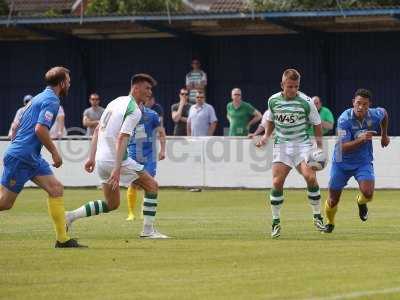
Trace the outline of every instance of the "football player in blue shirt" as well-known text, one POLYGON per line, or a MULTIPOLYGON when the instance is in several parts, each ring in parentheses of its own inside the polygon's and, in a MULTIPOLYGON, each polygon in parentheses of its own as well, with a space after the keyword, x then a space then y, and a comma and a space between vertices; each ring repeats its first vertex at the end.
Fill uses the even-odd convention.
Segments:
POLYGON ((388 146, 390 142, 387 131, 388 127, 388 114, 384 108, 370 108, 372 96, 370 91, 364 89, 360 89, 356 91, 353 101, 353 108, 348 109, 342 113, 338 120, 337 132, 339 140, 335 147, 330 175, 329 187, 328 191, 329 195, 325 205, 325 213, 327 218, 327 222, 325 232, 330 233, 334 230, 335 224, 334 220, 341 194, 349 179, 354 176, 359 185, 359 193, 357 196, 357 201, 359 209, 359 216, 362 221, 366 221, 368 217, 368 210, 367 203, 373 200, 374 187, 375 179, 373 165, 373 151, 372 138, 380 129, 381 135, 381 146, 384 147, 388 146))
MULTIPOLYGON (((163 160, 165 157, 165 146, 166 142, 165 137, 166 136, 165 131, 161 124, 160 116, 157 112, 139 103, 138 104, 142 112, 142 117, 134 131, 134 133, 128 146, 128 152, 130 157, 134 160, 143 165, 145 170, 153 177, 156 176, 157 160, 163 160), (156 156, 157 150, 156 143, 157 135, 158 134, 160 141, 160 152, 156 156)), ((128 215, 127 220, 134 220, 137 200, 137 188, 130 185, 127 192, 128 215)), ((147 211, 143 213, 153 213, 147 211)))
POLYGON ((80 247, 76 240, 72 239, 67 236, 65 224, 63 193, 63 185, 57 180, 49 166, 48 162, 43 159, 40 153, 43 145, 49 151, 52 157, 54 167, 59 168, 62 164, 62 159, 49 134, 49 130, 54 123, 60 106, 60 98, 67 96, 70 85, 70 79, 69 70, 63 67, 53 67, 45 75, 45 81, 47 85, 44 91, 35 96, 27 105, 21 117, 15 137, 5 151, 3 161, 4 167, 1 181, 0 204, 0 211, 11 209, 18 195, 27 181, 31 180, 48 193, 48 207, 49 213, 53 221, 56 233, 56 248, 73 248, 80 247))

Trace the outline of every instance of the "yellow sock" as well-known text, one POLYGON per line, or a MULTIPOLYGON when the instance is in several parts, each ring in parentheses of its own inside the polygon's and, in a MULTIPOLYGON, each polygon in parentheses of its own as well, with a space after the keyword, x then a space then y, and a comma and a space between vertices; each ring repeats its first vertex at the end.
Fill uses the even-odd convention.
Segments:
POLYGON ((367 198, 361 193, 358 194, 356 199, 357 199, 358 204, 365 204, 373 200, 371 199, 373 198, 367 198))
POLYGON ((327 219, 327 224, 331 224, 334 225, 334 221, 336 213, 338 208, 337 205, 333 207, 330 207, 328 203, 328 200, 326 200, 325 205, 325 215, 327 219))
POLYGON ((65 211, 63 197, 49 197, 48 200, 48 210, 53 222, 56 233, 56 237, 57 241, 62 242, 62 243, 70 239, 66 232, 65 211))
POLYGON ((135 217, 136 206, 137 198, 137 189, 131 186, 130 185, 127 191, 127 202, 128 212, 128 216, 127 220, 133 220, 135 217))

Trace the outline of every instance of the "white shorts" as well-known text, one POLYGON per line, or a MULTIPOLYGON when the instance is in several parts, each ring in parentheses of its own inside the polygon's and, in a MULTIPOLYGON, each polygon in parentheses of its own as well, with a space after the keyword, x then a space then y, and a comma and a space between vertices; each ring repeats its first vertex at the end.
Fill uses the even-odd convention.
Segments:
MULTIPOLYGON (((129 158, 122 162, 121 168, 120 181, 120 186, 128 187, 132 182, 136 181, 139 177, 138 172, 143 171, 144 166, 140 164, 134 160, 129 157, 129 158)), ((107 183, 108 180, 114 167, 115 163, 111 161, 96 161, 97 172, 101 183, 107 183)))
POLYGON ((275 144, 273 148, 273 158, 272 163, 280 162, 292 168, 296 167, 303 161, 305 161, 309 153, 309 152, 313 150, 313 145, 310 143, 304 143, 291 145, 285 144, 275 144))

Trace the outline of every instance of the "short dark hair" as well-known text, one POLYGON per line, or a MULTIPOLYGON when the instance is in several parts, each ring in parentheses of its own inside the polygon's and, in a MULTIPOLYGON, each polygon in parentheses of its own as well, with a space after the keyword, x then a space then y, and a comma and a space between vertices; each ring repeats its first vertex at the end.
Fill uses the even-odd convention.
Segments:
POLYGON ((157 85, 157 81, 151 76, 147 74, 143 73, 139 73, 132 76, 131 81, 131 86, 138 83, 143 82, 147 82, 152 85, 152 87, 156 86, 157 85))
POLYGON ((355 98, 358 96, 365 98, 368 98, 371 102, 372 98, 372 94, 371 91, 370 91, 366 89, 360 88, 359 90, 358 88, 354 95, 354 99, 355 98))
POLYGON ((54 87, 65 80, 67 76, 67 73, 69 76, 70 72, 67 68, 60 66, 56 66, 47 71, 45 75, 45 80, 46 84, 54 87))

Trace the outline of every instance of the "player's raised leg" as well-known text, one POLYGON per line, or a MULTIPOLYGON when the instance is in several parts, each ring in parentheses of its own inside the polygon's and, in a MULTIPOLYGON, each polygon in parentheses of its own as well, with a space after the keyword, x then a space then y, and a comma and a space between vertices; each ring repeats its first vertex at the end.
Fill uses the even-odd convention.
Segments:
POLYGON ((291 169, 290 167, 281 162, 273 163, 272 170, 272 188, 270 192, 270 200, 272 216, 272 224, 271 237, 276 238, 280 236, 281 227, 280 222, 280 211, 282 207, 284 200, 283 192, 283 188, 285 180, 291 169))
POLYGON ((157 210, 158 202, 158 184, 156 180, 152 177, 145 171, 139 173, 139 178, 134 183, 138 185, 143 188, 144 192, 143 213, 143 230, 140 236, 141 238, 159 239, 167 238, 169 237, 158 232, 155 228, 154 224, 157 210))
POLYGON ((313 216, 313 221, 316 228, 321 231, 325 229, 325 228, 321 214, 321 198, 320 191, 316 176, 316 172, 307 166, 306 162, 304 160, 297 166, 297 170, 301 173, 307 184, 307 194, 310 206, 312 210, 313 216))
POLYGON ((104 213, 107 213, 118 208, 119 206, 119 193, 114 194, 110 192, 111 189, 109 185, 103 184, 102 183, 102 187, 106 200, 97 200, 91 201, 74 210, 70 211, 69 210, 66 214, 67 228, 69 229, 72 223, 78 219, 83 218, 94 216, 104 213))
POLYGON ((18 194, 9 190, 4 186, 1 186, 0 189, 0 211, 8 210, 12 208, 18 195, 18 194))

